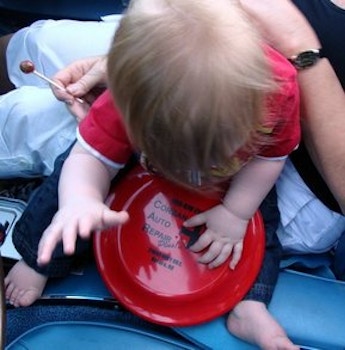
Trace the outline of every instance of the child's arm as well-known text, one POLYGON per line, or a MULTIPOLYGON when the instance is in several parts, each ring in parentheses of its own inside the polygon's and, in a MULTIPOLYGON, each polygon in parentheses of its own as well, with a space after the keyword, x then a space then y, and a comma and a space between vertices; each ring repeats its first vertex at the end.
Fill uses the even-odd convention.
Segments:
POLYGON ((73 254, 75 250, 75 243, 78 235, 82 238, 88 238, 93 230, 100 230, 126 222, 128 218, 128 214, 124 212, 117 212, 110 210, 104 202, 109 190, 109 186, 112 178, 116 175, 117 171, 106 166, 77 143, 72 150, 63 167, 59 184, 59 210, 54 217, 50 225, 44 232, 39 244, 38 255, 38 264, 45 264, 49 262, 53 251, 57 243, 62 239, 65 254, 73 254))
POLYGON ((224 198, 223 203, 191 218, 185 222, 185 226, 196 226, 204 224, 208 227, 195 244, 190 249, 194 252, 199 252, 207 248, 207 251, 200 257, 199 261, 206 264, 211 268, 217 267, 226 261, 232 253, 233 254, 230 264, 230 268, 234 269, 241 257, 243 248, 243 239, 245 235, 248 223, 260 205, 263 200, 275 183, 285 163, 285 159, 273 160, 269 160, 261 158, 255 158, 240 170, 233 179, 229 188, 224 198))

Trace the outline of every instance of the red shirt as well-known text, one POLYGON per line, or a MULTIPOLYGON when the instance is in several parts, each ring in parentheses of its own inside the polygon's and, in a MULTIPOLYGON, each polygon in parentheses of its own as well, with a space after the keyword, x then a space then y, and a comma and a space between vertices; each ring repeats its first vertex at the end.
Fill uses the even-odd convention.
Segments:
MULTIPOLYGON (((297 73, 290 63, 278 53, 269 47, 267 49, 267 56, 271 63, 273 72, 279 83, 279 91, 275 93, 267 99, 268 111, 267 121, 270 126, 269 134, 272 139, 268 146, 262 147, 257 155, 266 158, 277 158, 286 157, 298 146, 300 139, 299 106, 299 92, 296 77, 297 73)), ((77 137, 79 141, 83 145, 95 155, 107 163, 117 168, 123 167, 134 151, 126 132, 120 112, 116 107, 108 90, 107 90, 94 102, 86 118, 80 123, 77 137)))

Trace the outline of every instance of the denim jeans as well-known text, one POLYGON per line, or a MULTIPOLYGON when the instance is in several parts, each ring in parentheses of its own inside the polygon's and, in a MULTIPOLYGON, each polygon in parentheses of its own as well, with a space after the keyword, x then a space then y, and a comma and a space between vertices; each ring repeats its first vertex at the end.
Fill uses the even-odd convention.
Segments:
MULTIPOLYGON (((12 237, 14 246, 27 264, 39 273, 52 277, 62 277, 68 275, 75 259, 73 256, 67 256, 63 254, 62 243, 58 244, 53 254, 51 262, 45 266, 38 266, 36 261, 39 242, 44 231, 49 225, 58 208, 58 182, 63 164, 71 149, 72 145, 62 154, 56 159, 53 172, 32 195, 24 212, 14 228, 12 237)), ((88 250, 89 244, 85 241, 80 240, 76 246, 76 256, 79 256, 88 250)))
MULTIPOLYGON (((82 258, 89 255, 91 251, 92 245, 90 241, 77 238, 75 254, 71 256, 64 255, 62 242, 59 242, 53 253, 51 261, 48 265, 42 266, 38 266, 36 261, 37 259, 38 245, 44 231, 48 227, 52 220, 58 209, 58 184, 63 164, 73 147, 74 142, 68 149, 57 158, 54 164, 54 170, 51 175, 46 178, 33 194, 28 203, 21 217, 17 222, 14 228, 12 236, 13 243, 18 252, 26 263, 37 272, 50 277, 63 277, 68 275, 75 262, 78 262, 82 258)), ((136 159, 135 155, 129 161, 127 166, 119 172, 115 180, 119 180, 136 159)))
POLYGON ((270 301, 273 295, 273 292, 278 279, 280 262, 282 255, 282 247, 276 233, 280 218, 280 214, 278 208, 275 186, 269 193, 261 204, 260 209, 264 222, 266 243, 265 248, 265 253, 263 262, 260 271, 254 284, 247 294, 244 299, 249 300, 261 301, 267 305, 270 301))
MULTIPOLYGON (((51 262, 46 266, 38 266, 36 262, 38 245, 40 239, 44 231, 50 223, 58 208, 58 184, 59 178, 64 161, 70 152, 70 148, 56 159, 54 171, 43 183, 34 194, 30 200, 26 209, 14 228, 13 237, 13 241, 16 248, 27 264, 39 273, 52 277, 62 277, 68 275, 73 264, 76 258, 88 252, 90 248, 90 243, 84 240, 78 239, 76 246, 76 253, 73 257, 64 255, 61 242, 59 243, 54 252, 51 262)), ((265 223, 266 247, 264 260, 260 271, 255 283, 244 299, 263 301, 266 305, 270 301, 278 277, 281 252, 281 247, 276 232, 280 217, 277 204, 277 197, 274 187, 263 202, 260 208, 265 223)))
POLYGON ((333 269, 335 275, 337 279, 344 281, 345 281, 345 261, 344 256, 345 258, 345 231, 340 238, 338 242, 337 246, 334 252, 333 267, 332 265, 333 269))

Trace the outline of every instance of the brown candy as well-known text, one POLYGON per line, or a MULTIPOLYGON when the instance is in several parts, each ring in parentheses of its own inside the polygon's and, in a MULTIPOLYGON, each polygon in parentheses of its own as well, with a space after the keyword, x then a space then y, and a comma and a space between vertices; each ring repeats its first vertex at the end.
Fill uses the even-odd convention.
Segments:
POLYGON ((34 63, 29 60, 25 60, 20 63, 20 69, 23 73, 27 74, 32 73, 35 69, 34 63))

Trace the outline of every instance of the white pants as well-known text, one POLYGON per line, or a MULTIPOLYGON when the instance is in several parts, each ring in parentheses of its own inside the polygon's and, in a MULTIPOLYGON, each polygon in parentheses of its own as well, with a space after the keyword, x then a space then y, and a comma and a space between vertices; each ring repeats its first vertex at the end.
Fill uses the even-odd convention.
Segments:
POLYGON ((297 254, 312 253, 320 253, 328 251, 336 245, 339 238, 345 230, 345 216, 339 214, 330 210, 319 201, 306 185, 290 161, 287 162, 277 184, 278 205, 281 213, 281 222, 278 232, 278 236, 281 242, 285 252, 297 254))
POLYGON ((11 81, 18 88, 0 97, 0 178, 19 177, 29 177, 45 175, 49 175, 52 171, 55 158, 67 148, 75 138, 76 121, 62 102, 56 100, 47 83, 33 74, 25 74, 20 71, 19 66, 21 61, 28 59, 34 63, 36 70, 41 72, 50 77, 68 64, 78 59, 96 55, 106 54, 118 23, 120 15, 106 16, 104 21, 85 22, 69 20, 51 20, 37 21, 29 27, 24 28, 15 33, 11 39, 7 51, 7 67, 11 81))

